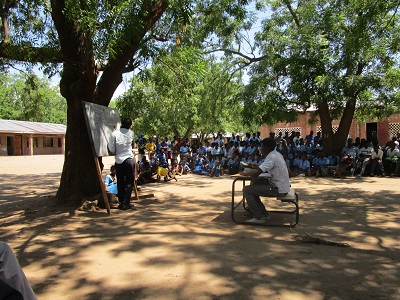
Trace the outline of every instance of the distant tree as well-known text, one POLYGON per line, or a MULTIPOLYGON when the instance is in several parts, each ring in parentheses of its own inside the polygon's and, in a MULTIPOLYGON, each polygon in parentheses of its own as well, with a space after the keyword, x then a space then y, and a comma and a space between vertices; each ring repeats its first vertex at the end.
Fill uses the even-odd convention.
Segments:
POLYGON ((1 91, 0 94, 0 118, 5 119, 10 119, 28 121, 52 123, 66 124, 67 106, 64 98, 57 92, 58 86, 51 87, 49 80, 45 78, 40 78, 34 74, 8 75, 0 72, 1 91))
POLYGON ((134 126, 138 131, 145 132, 151 135, 172 135, 186 138, 195 133, 205 135, 238 128, 243 123, 239 120, 242 107, 234 97, 238 90, 241 82, 238 76, 231 76, 225 69, 227 65, 221 62, 216 62, 214 58, 208 57, 203 57, 201 51, 190 47, 182 48, 178 46, 170 54, 155 59, 152 67, 133 79, 129 91, 116 100, 116 107, 125 115, 129 115, 134 121, 134 126))

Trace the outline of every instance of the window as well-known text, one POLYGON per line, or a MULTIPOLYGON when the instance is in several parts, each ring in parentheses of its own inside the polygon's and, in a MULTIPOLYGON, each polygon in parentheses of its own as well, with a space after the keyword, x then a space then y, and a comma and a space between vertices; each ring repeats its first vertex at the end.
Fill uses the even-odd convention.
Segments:
MULTIPOLYGON (((332 125, 333 134, 334 133, 336 133, 338 129, 339 125, 332 125)), ((322 132, 322 126, 317 126, 317 132, 322 132)))
POLYGON ((38 137, 33 137, 33 147, 38 147, 38 137))
POLYGON ((53 147, 53 138, 51 137, 44 137, 43 140, 43 147, 53 147))
POLYGON ((59 148, 62 147, 62 139, 60 138, 57 139, 58 143, 58 146, 59 148))
POLYGON ((284 134, 286 132, 290 133, 288 134, 290 135, 293 131, 298 132, 299 132, 301 136, 301 128, 302 127, 291 127, 287 128, 275 128, 274 133, 275 131, 275 135, 278 135, 280 131, 281 132, 284 134))
POLYGON ((29 148, 29 137, 26 137, 26 147, 29 148))

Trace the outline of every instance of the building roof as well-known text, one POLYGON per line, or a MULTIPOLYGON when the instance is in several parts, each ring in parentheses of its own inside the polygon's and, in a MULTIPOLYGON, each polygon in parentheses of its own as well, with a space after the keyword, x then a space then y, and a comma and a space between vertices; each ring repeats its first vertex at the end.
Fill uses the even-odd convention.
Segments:
POLYGON ((60 124, 49 123, 33 122, 13 120, 0 120, 0 133, 4 133, 37 134, 66 134, 66 125, 60 124))

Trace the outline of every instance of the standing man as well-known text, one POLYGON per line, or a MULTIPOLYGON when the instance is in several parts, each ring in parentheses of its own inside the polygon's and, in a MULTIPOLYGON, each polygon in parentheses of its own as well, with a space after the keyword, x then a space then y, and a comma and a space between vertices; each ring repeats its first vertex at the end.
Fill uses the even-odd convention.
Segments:
POLYGON ((134 133, 130 129, 133 121, 129 118, 124 118, 120 129, 113 132, 112 137, 109 143, 109 149, 115 156, 115 162, 118 193, 118 197, 120 204, 117 208, 124 210, 135 208, 130 203, 131 194, 134 184, 134 163, 133 145, 134 133))
POLYGON ((310 134, 306 135, 305 139, 307 139, 305 140, 310 142, 308 143, 312 143, 310 144, 314 145, 314 133, 311 129, 310 134))
POLYGON ((145 150, 146 140, 141 132, 137 141, 138 153, 138 160, 141 161, 143 156, 145 156, 145 150))
POLYGON ((287 166, 283 157, 280 153, 275 150, 276 144, 275 140, 271 138, 267 138, 261 141, 261 152, 263 156, 266 156, 264 162, 260 165, 252 163, 251 166, 252 168, 250 172, 242 172, 241 175, 250 176, 256 178, 262 173, 267 172, 271 175, 270 181, 261 181, 262 183, 259 182, 243 187, 243 194, 247 201, 253 217, 252 219, 245 221, 249 223, 262 224, 267 220, 271 218, 260 199, 260 196, 270 197, 274 197, 287 194, 290 190, 290 184, 287 166))

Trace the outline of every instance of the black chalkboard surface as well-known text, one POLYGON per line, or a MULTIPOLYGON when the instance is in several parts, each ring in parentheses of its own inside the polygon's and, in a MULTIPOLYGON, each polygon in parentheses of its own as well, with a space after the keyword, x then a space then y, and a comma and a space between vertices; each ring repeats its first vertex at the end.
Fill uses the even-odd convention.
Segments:
POLYGON ((86 120, 87 127, 89 132, 95 153, 97 157, 110 156, 107 146, 112 132, 120 128, 121 122, 119 114, 116 109, 103 106, 92 103, 87 102, 83 102, 84 112, 86 120))

